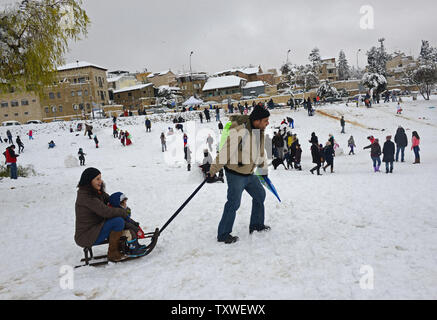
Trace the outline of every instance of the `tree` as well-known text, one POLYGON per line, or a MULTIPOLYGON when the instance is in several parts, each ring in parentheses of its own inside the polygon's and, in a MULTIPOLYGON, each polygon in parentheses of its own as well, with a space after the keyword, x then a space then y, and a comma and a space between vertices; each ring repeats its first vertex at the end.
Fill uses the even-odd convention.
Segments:
POLYGON ((343 50, 341 50, 339 54, 338 67, 339 80, 348 80, 350 76, 350 68, 347 61, 345 54, 343 50))
POLYGON ((58 66, 64 64, 63 56, 67 52, 69 41, 78 41, 82 35, 86 36, 90 21, 86 13, 81 7, 82 0, 25 0, 12 6, 5 7, 0 14, 0 92, 6 92, 13 89, 34 91, 41 95, 44 87, 55 82, 56 70, 58 66))
POLYGON ((368 59, 367 73, 374 73, 382 75, 385 77, 387 76, 386 65, 388 61, 391 57, 385 50, 384 43, 383 45, 384 38, 378 40, 381 44, 379 48, 375 47, 376 46, 372 47, 367 53, 368 59))
POLYGON ((322 82, 322 83, 318 89, 317 91, 317 95, 321 98, 332 97, 337 97, 339 94, 336 88, 332 86, 331 85, 328 79, 322 82))
POLYGON ((430 46, 428 41, 423 40, 418 61, 417 67, 413 70, 406 73, 406 78, 409 83, 417 85, 419 88, 420 92, 425 100, 429 100, 430 94, 433 87, 437 82, 437 49, 430 46))
POLYGON ((321 65, 321 58, 319 49, 317 47, 313 49, 309 55, 309 58, 308 58, 311 64, 313 71, 313 72, 318 73, 319 70, 321 65))
POLYGON ((368 73, 365 73, 362 80, 362 84, 370 90, 368 91, 375 92, 377 95, 386 89, 387 81, 384 75, 376 73, 372 73, 366 72, 368 73))

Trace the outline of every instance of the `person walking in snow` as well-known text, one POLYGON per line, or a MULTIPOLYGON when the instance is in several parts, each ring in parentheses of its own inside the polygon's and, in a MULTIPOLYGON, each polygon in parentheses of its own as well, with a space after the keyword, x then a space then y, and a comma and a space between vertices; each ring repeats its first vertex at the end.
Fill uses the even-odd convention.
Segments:
POLYGON ((321 175, 320 173, 321 161, 321 157, 320 150, 318 144, 314 141, 313 140, 311 147, 312 162, 317 165, 311 169, 310 170, 311 174, 314 174, 315 169, 317 171, 317 175, 321 175))
POLYGON ((348 141, 348 145, 350 149, 349 155, 352 154, 354 155, 355 154, 354 151, 354 147, 356 147, 353 136, 351 135, 348 141))
POLYGON ((19 148, 19 155, 24 149, 24 145, 21 140, 19 136, 17 136, 16 141, 17 144, 19 148))
POLYGON ((412 145, 411 150, 413 150, 415 155, 415 162, 412 164, 419 164, 420 162, 420 155, 419 153, 420 149, 419 144, 420 146, 420 138, 417 132, 418 131, 413 131, 412 134, 412 145))
POLYGON ((160 137, 162 149, 162 152, 167 151, 166 142, 166 138, 164 132, 162 132, 160 137))
POLYGON ((393 166, 395 150, 395 144, 391 141, 391 137, 390 135, 386 137, 386 142, 384 143, 382 153, 383 153, 383 157, 382 161, 386 163, 386 173, 392 173, 393 171, 393 166))
POLYGON ((341 133, 345 133, 344 126, 345 128, 345 123, 344 116, 342 116, 340 122, 342 128, 341 133))
POLYGON ((151 120, 147 118, 146 117, 145 124, 146 128, 146 132, 151 132, 151 120))
POLYGON ((99 141, 96 135, 94 135, 94 141, 97 149, 98 147, 99 149, 98 143, 99 145, 99 141))
POLYGON ((216 117, 216 121, 220 121, 220 110, 218 106, 215 107, 216 117))
POLYGON ((9 129, 6 131, 6 132, 8 140, 9 145, 10 144, 13 144, 12 135, 12 134, 9 129))
POLYGON ((324 158, 326 162, 326 166, 323 167, 323 169, 326 173, 326 170, 330 165, 331 169, 331 173, 333 173, 334 159, 334 157, 335 155, 333 146, 330 141, 327 141, 325 146, 323 150, 324 154, 324 158))
POLYGON ((33 140, 33 131, 31 130, 29 130, 28 137, 29 135, 29 140, 33 140))
POLYGON ((397 114, 401 114, 402 113, 402 109, 399 101, 397 104, 397 114))
POLYGON ((220 132, 221 134, 223 130, 223 125, 221 121, 219 121, 218 128, 220 132))
POLYGON ((78 153, 80 162, 80 166, 85 166, 85 156, 86 154, 84 153, 82 148, 79 148, 79 149, 78 153))
POLYGON ((394 139, 394 141, 396 145, 396 156, 395 161, 398 162, 399 158, 399 153, 401 153, 401 162, 404 162, 404 154, 405 148, 408 144, 408 140, 407 136, 403 127, 399 126, 396 132, 394 139))
MULTIPOLYGON (((378 139, 374 139, 372 143, 369 145, 363 148, 363 150, 370 148, 371 151, 370 154, 373 164, 374 170, 374 172, 379 172, 380 170, 381 161, 380 157, 381 153, 381 148, 379 144, 379 140, 378 139)), ((373 138, 373 136, 370 137, 373 138)))
POLYGON ((210 114, 209 109, 205 108, 207 109, 204 109, 205 118, 207 122, 210 122, 210 114))
POLYGON ((254 173, 256 169, 261 176, 267 176, 268 172, 268 168, 267 157, 264 146, 265 137, 264 132, 269 123, 270 112, 264 107, 257 105, 252 111, 250 115, 237 115, 229 117, 232 123, 230 129, 230 133, 212 165, 209 172, 209 176, 213 176, 223 168, 225 169, 226 179, 228 187, 227 192, 227 199, 217 231, 217 241, 229 244, 236 242, 239 238, 231 234, 237 211, 240 206, 243 191, 246 190, 252 198, 252 210, 249 227, 249 233, 267 231, 271 228, 264 224, 265 211, 264 204, 266 193, 258 177, 254 173), (238 139, 241 136, 241 143, 235 143, 238 139), (245 147, 239 148, 244 145, 245 147))
POLYGON ((113 136, 114 138, 118 138, 118 130, 116 122, 114 122, 113 125, 113 136))
POLYGON ((203 123, 203 113, 201 112, 199 112, 200 122, 203 123))

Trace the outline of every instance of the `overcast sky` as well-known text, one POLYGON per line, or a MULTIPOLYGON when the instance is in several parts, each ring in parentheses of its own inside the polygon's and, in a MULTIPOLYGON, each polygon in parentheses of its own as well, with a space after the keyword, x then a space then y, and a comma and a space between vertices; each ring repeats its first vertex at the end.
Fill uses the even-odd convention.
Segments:
MULTIPOLYGON (((190 52, 194 51, 192 58, 192 71, 205 71, 211 73, 238 66, 259 65, 264 69, 279 68, 287 60, 287 50, 292 50, 288 58, 291 63, 308 64, 308 55, 312 48, 318 47, 322 57, 338 57, 339 51, 343 48, 350 65, 357 65, 357 49, 362 49, 358 56, 360 68, 366 64, 365 52, 372 46, 378 45, 378 38, 384 37, 387 51, 401 50, 408 54, 418 55, 422 39, 428 40, 437 47, 437 0, 427 0, 402 1, 396 0, 269 0, 173 0, 169 1, 133 0, 84 0, 83 5, 91 20, 88 37, 78 43, 71 43, 65 62, 83 60, 103 66, 111 70, 142 71, 145 67, 150 71, 160 71, 170 69, 174 72, 190 70, 190 52), (364 20, 364 13, 360 13, 360 7, 370 5, 374 11, 374 29, 361 29, 360 25, 364 20)), ((5 4, 12 0, 0 0, 5 4)))

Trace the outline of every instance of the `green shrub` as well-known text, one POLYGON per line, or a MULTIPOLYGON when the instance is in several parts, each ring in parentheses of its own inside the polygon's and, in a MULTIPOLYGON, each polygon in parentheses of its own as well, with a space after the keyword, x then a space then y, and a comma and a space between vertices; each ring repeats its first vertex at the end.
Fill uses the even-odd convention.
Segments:
MULTIPOLYGON (((29 165, 25 167, 20 165, 18 165, 17 170, 17 176, 19 177, 23 177, 34 176, 36 175, 36 171, 34 169, 33 165, 29 165)), ((8 166, 4 165, 0 165, 0 177, 10 177, 10 170, 8 166)))

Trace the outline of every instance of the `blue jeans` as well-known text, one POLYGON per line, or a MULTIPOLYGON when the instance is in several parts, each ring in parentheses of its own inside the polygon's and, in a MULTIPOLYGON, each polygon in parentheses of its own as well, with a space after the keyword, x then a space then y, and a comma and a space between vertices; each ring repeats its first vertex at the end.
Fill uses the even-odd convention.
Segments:
POLYGON ((393 161, 389 161, 391 162, 386 162, 386 171, 393 171, 393 161))
POLYGON ((405 148, 404 146, 400 147, 402 146, 397 146, 396 155, 396 161, 398 161, 399 157, 399 152, 401 152, 401 160, 403 163, 404 159, 404 152, 405 148))
POLYGON ((379 156, 377 157, 371 157, 371 158, 373 162, 373 167, 379 166, 378 167, 381 165, 381 161, 379 156), (377 162, 377 166, 376 164, 377 162))
POLYGON ((414 148, 413 146, 413 149, 415 156, 416 159, 420 159, 420 155, 419 153, 420 149, 419 146, 415 146, 414 148))
POLYGON ((11 179, 17 179, 17 164, 15 163, 11 163, 10 166, 10 173, 11 179))
POLYGON ((225 240, 228 235, 232 232, 233 225, 235 220, 236 212, 240 206, 243 191, 246 190, 252 198, 252 209, 250 221, 250 227, 263 226, 265 213, 264 206, 264 202, 266 195, 264 188, 256 175, 242 176, 233 173, 226 170, 225 172, 228 185, 227 196, 227 201, 225 205, 222 217, 218 227, 218 235, 217 239, 221 241, 225 240))
POLYGON ((97 239, 94 244, 95 245, 101 244, 102 243, 107 239, 108 239, 111 232, 114 231, 121 231, 123 230, 125 225, 125 221, 124 219, 120 217, 115 217, 117 218, 112 218, 107 220, 104 224, 97 239))

